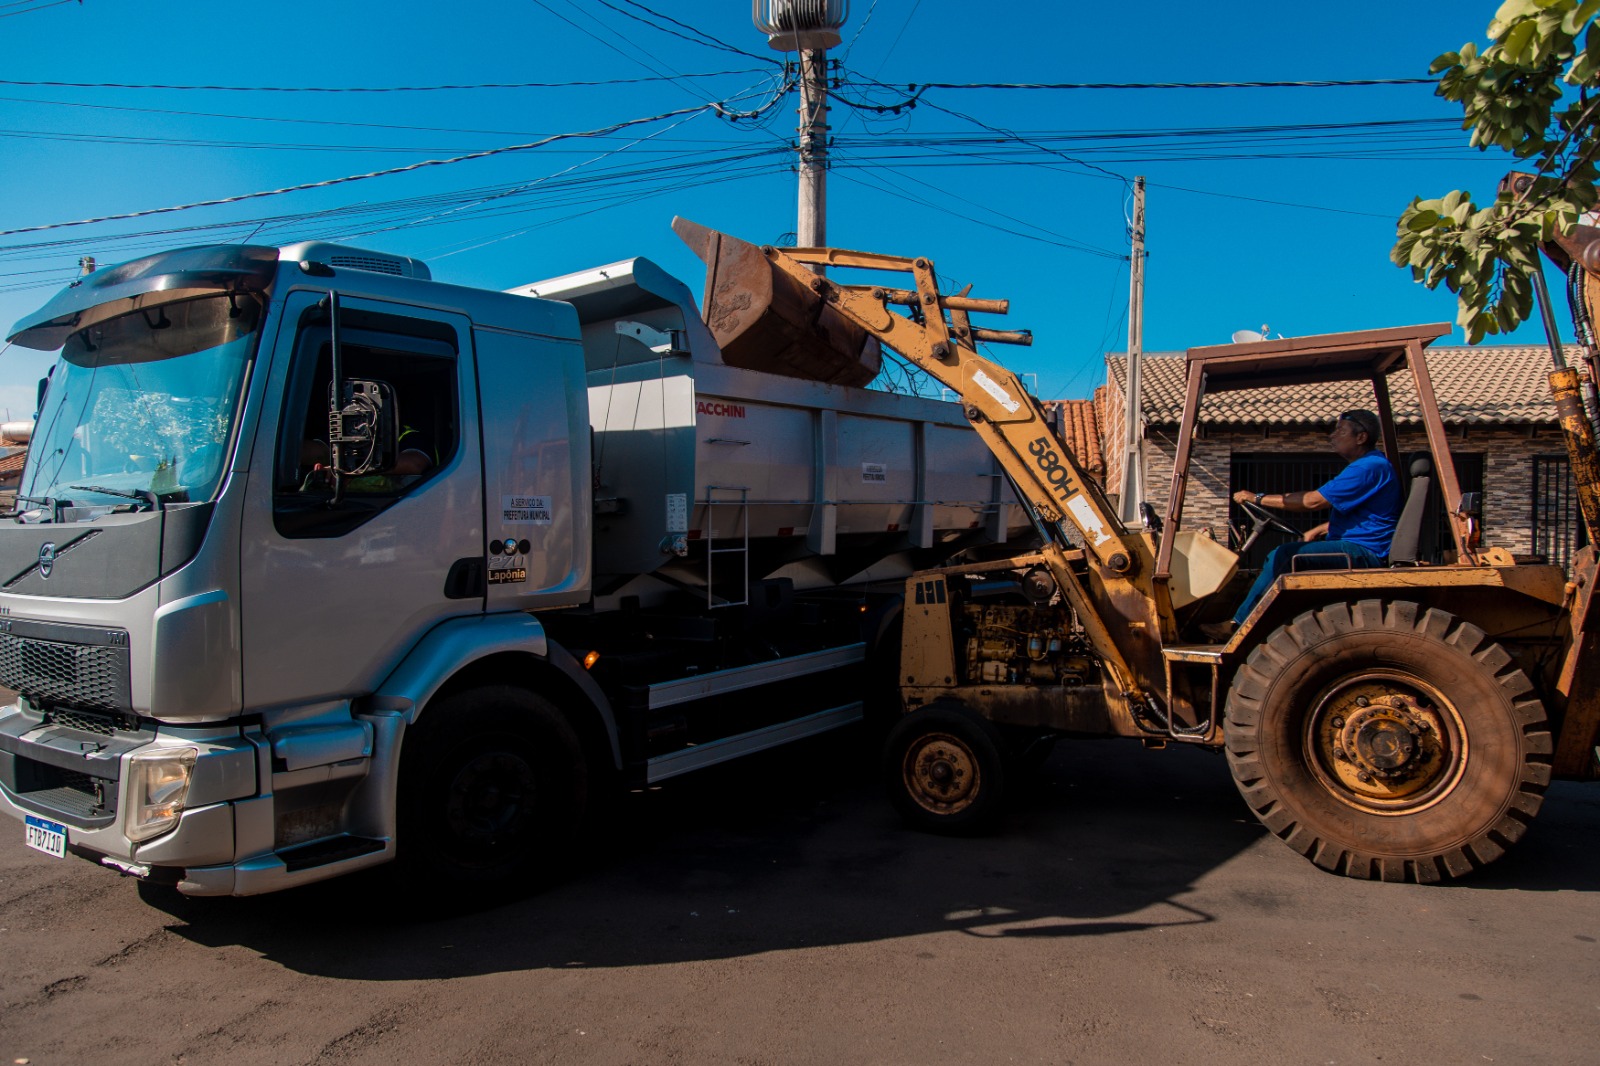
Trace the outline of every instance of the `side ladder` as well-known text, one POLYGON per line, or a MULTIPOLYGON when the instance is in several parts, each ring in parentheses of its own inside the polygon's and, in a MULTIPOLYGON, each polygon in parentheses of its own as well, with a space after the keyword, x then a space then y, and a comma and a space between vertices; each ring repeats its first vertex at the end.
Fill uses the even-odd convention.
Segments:
POLYGON ((705 507, 707 532, 706 583, 708 608, 748 605, 749 575, 749 534, 748 487, 708 486, 705 507), (716 582, 717 556, 730 556, 726 562, 737 566, 737 573, 733 580, 729 595, 718 598, 716 582), (717 517, 719 507, 725 516, 731 509, 738 534, 734 537, 718 539, 719 527, 717 517), (733 546, 719 547, 718 543, 730 540, 738 541, 733 546), (718 493, 729 494, 721 499, 716 498, 718 493))

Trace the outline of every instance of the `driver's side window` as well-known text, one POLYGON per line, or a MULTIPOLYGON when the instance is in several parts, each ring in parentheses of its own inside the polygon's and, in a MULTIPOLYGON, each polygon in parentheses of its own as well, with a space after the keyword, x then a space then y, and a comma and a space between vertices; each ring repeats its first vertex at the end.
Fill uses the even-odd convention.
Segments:
POLYGON ((420 491, 452 461, 459 447, 460 421, 457 362, 459 346, 455 328, 437 321, 342 307, 338 323, 340 376, 346 387, 357 381, 386 407, 392 423, 391 447, 376 453, 377 444, 330 447, 330 406, 334 400, 332 330, 325 305, 302 314, 294 346, 275 449, 273 475, 274 523, 279 533, 290 538, 333 538, 351 531, 410 494, 420 491))

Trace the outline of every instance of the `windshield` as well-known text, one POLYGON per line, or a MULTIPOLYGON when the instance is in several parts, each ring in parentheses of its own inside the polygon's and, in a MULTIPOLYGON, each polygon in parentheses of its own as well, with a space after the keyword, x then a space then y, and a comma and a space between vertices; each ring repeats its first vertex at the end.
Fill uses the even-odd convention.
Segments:
POLYGON ((219 295, 138 310, 73 333, 64 344, 39 415, 20 494, 36 505, 47 500, 97 506, 135 501, 134 507, 211 499, 219 487, 249 364, 254 352, 261 305, 257 297, 219 295))

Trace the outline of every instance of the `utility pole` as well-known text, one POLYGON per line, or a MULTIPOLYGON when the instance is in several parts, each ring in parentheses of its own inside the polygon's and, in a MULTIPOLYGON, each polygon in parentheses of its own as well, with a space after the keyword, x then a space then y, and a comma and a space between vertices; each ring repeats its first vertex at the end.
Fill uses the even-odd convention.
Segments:
POLYGON ((827 100, 827 49, 841 43, 840 29, 848 16, 849 0, 753 0, 752 19, 757 29, 768 35, 769 47, 782 52, 797 52, 801 96, 797 145, 799 182, 798 193, 797 244, 802 247, 826 246, 826 178, 828 147, 827 100))
POLYGON ((1139 176, 1135 178, 1131 234, 1129 335, 1128 341, 1125 401, 1122 481, 1119 500, 1120 517, 1126 525, 1139 520, 1139 506, 1144 497, 1142 462, 1142 394, 1141 390, 1142 326, 1144 293, 1145 179, 1139 176))
POLYGON ((826 245, 826 178, 828 145, 827 100, 827 50, 819 48, 801 50, 799 59, 801 104, 798 137, 799 175, 797 232, 797 244, 802 247, 822 247, 826 245))

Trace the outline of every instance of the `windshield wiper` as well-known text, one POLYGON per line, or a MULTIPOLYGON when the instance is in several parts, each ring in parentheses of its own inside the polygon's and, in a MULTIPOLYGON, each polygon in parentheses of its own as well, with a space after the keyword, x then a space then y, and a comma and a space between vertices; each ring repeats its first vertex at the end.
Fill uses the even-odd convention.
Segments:
MULTIPOLYGON (((59 502, 56 498, 48 496, 38 497, 17 494, 14 498, 17 503, 33 503, 42 505, 49 508, 52 522, 57 521, 59 517, 59 502)), ((5 517, 15 517, 23 513, 20 508, 14 505, 12 512, 5 517)))
POLYGON ((159 496, 148 490, 139 490, 131 491, 88 485, 69 485, 71 489, 98 493, 138 501, 147 504, 152 511, 160 511, 164 509, 159 496))

